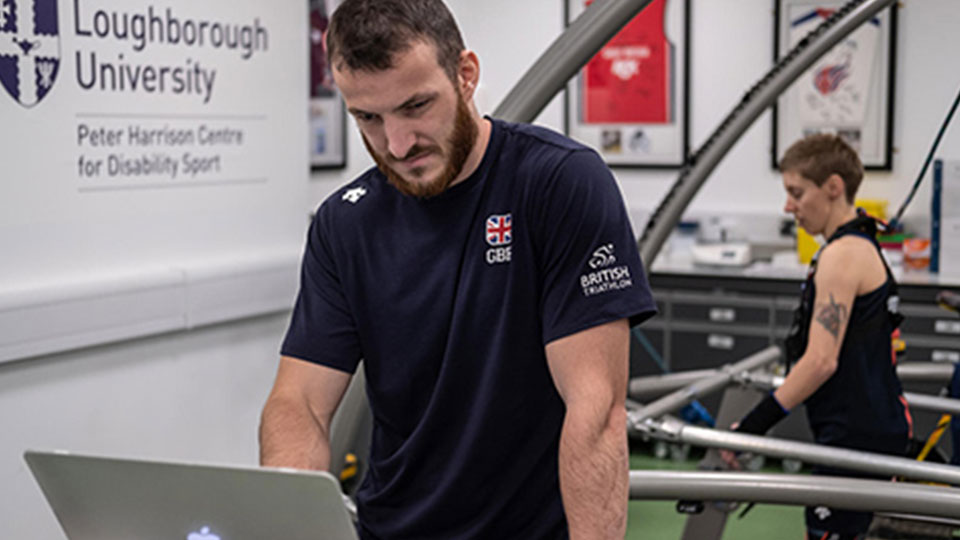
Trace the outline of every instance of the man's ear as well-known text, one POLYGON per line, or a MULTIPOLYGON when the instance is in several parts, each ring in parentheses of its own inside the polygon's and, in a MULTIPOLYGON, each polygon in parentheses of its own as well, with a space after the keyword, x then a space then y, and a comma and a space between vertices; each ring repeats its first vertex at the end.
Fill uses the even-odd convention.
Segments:
POLYGON ((475 52, 469 50, 465 50, 460 53, 460 58, 457 77, 458 88, 464 100, 469 101, 472 99, 476 91, 479 81, 480 70, 478 57, 475 52))

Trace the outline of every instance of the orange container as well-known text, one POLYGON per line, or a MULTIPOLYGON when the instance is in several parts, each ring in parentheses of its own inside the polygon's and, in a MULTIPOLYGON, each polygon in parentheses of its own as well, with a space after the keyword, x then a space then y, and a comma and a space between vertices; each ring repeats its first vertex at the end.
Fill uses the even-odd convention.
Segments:
POLYGON ((926 238, 909 238, 903 240, 903 263, 905 268, 920 270, 924 270, 929 268, 931 251, 930 246, 930 239, 926 238))

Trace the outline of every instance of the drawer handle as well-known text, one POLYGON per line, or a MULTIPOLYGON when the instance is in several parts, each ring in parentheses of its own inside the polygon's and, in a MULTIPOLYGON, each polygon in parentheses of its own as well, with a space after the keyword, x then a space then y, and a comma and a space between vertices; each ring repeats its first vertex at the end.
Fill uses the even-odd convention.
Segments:
POLYGON ((732 350, 735 345, 735 340, 733 336, 714 334, 708 335, 707 343, 709 347, 717 349, 728 350, 732 350))
POLYGON ((734 322, 736 319, 736 313, 735 309, 729 308, 711 308, 709 311, 709 319, 714 322, 734 322))
POLYGON ((946 320, 936 320, 934 329, 936 333, 955 334, 960 334, 960 321, 946 320))
POLYGON ((933 350, 931 354, 931 359, 933 362, 960 363, 960 351, 944 350, 933 350))

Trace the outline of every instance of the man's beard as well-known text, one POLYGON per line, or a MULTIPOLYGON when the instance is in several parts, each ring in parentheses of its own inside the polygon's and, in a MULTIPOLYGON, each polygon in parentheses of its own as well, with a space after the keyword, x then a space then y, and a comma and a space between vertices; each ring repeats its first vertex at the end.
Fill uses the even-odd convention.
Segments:
MULTIPOLYGON (((433 197, 445 191, 460 173, 478 138, 478 129, 462 96, 458 94, 454 129, 448 142, 449 155, 444 156, 442 147, 426 147, 415 145, 399 160, 392 157, 385 158, 374 151, 366 137, 362 136, 364 144, 380 170, 386 177, 389 183, 405 195, 421 198, 433 197), (431 182, 417 183, 406 180, 394 169, 389 166, 388 161, 400 161, 420 154, 426 151, 438 153, 446 159, 444 167, 439 176, 431 182)), ((421 171, 414 169, 412 173, 417 176, 421 171)))

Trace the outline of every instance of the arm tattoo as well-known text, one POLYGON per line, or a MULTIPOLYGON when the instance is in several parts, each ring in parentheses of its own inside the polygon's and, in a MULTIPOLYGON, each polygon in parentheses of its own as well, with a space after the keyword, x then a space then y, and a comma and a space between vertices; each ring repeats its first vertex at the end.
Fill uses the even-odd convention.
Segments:
POLYGON ((822 304, 816 316, 816 320, 829 332, 837 339, 839 335, 839 331, 841 326, 845 321, 847 317, 847 310, 846 306, 836 303, 832 293, 830 293, 830 304, 822 304))

